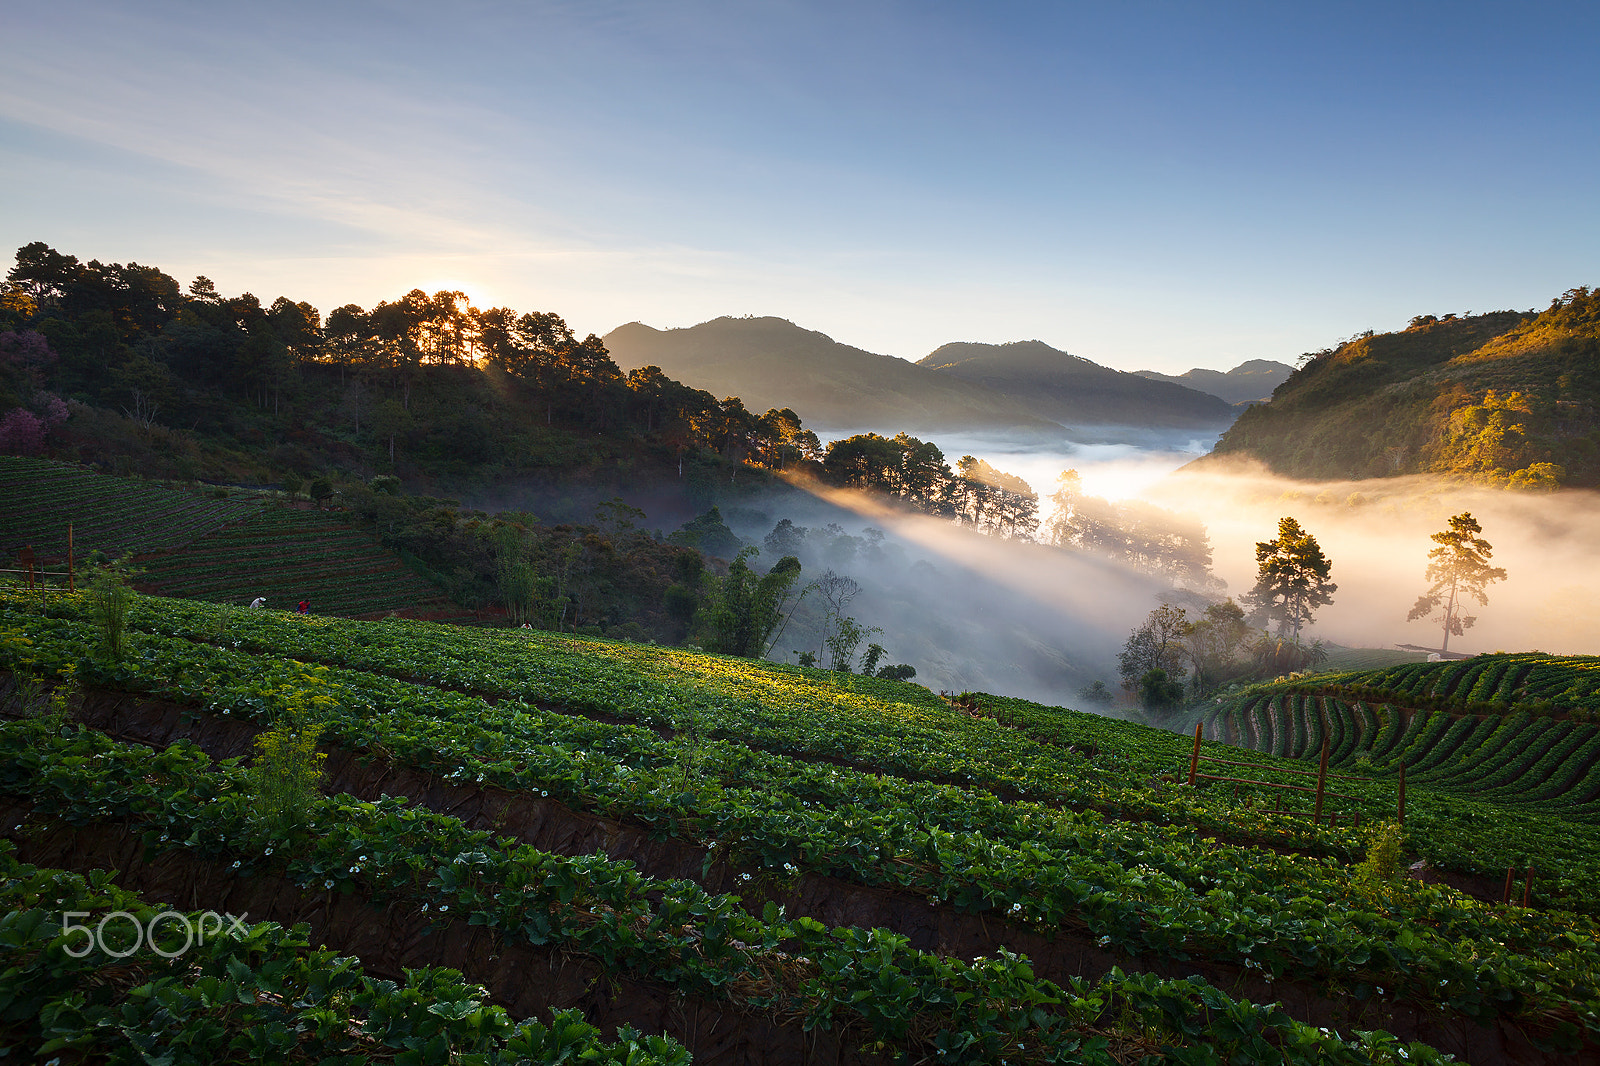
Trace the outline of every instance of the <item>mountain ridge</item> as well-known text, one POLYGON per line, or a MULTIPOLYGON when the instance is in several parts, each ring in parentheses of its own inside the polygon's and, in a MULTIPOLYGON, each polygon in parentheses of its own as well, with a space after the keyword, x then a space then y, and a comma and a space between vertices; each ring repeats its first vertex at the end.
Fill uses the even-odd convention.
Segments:
POLYGON ((1249 359, 1226 371, 1195 367, 1180 375, 1170 375, 1148 370, 1134 371, 1140 376, 1156 380, 1168 381, 1206 392, 1234 405, 1268 401, 1276 387, 1293 373, 1295 367, 1275 360, 1249 359))
POLYGON ((739 394, 751 409, 792 407, 808 425, 830 428, 889 427, 927 434, 985 430, 1064 438, 1078 428, 1129 425, 1184 429, 1225 427, 1235 414, 1225 403, 1196 390, 1108 368, 1034 340, 995 345, 952 341, 917 362, 865 351, 775 316, 738 318, 725 316, 693 326, 661 331, 637 321, 617 327, 602 339, 615 360, 627 370, 654 364, 674 379, 720 395, 739 394))
POLYGON ((890 425, 911 431, 1019 429, 1043 435, 1059 435, 1059 428, 1007 398, 931 377, 909 361, 860 349, 776 316, 740 318, 725 316, 692 326, 662 331, 636 321, 616 328, 602 338, 616 363, 627 371, 650 364, 687 385, 722 395, 738 395, 751 410, 792 407, 808 425, 834 429, 890 425))
POLYGON ((1186 386, 1109 368, 1035 340, 1001 343, 959 342, 944 344, 917 364, 963 381, 1011 396, 1036 415, 1066 424, 1107 425, 1160 425, 1172 428, 1219 430, 1230 423, 1235 414, 1230 405, 1214 396, 1186 386))

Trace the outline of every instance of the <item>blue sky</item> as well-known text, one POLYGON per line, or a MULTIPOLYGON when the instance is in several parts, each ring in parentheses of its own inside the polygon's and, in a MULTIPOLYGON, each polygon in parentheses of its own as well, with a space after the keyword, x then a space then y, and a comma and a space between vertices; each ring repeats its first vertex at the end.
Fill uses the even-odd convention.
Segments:
POLYGON ((41 240, 78 257, 155 264, 185 281, 203 272, 224 291, 369 306, 413 288, 462 287, 479 302, 560 312, 582 334, 638 320, 663 328, 728 314, 775 314, 866 349, 917 359, 944 341, 1038 339, 1111 366, 1175 371, 1314 351, 1363 329, 1398 329, 1414 314, 1536 307, 1573 285, 1600 284, 1600 62, 1600 7, 1574 4, 519 2, 515 4, 6 2, 8 62, 0 67, 0 248, 41 240))

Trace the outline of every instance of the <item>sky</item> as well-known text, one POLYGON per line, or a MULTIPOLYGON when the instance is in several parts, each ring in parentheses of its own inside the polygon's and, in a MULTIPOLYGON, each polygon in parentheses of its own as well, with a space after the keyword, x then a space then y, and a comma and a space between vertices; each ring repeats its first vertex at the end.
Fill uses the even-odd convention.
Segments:
POLYGON ((671 329, 726 315, 776 315, 870 351, 917 359, 945 342, 1037 339, 1117 369, 1227 368, 1247 358, 1293 359, 1367 329, 1398 330, 1415 314, 1538 308, 1572 286, 1600 284, 1600 62, 1600 6, 1546 3, 766 2, 755 0, 271 3, 0 0, 8 47, 0 78, 0 247, 41 241, 82 259, 152 264, 185 281, 203 273, 224 293, 368 306, 416 288, 462 288, 477 304, 559 312, 580 335, 636 321, 671 329))

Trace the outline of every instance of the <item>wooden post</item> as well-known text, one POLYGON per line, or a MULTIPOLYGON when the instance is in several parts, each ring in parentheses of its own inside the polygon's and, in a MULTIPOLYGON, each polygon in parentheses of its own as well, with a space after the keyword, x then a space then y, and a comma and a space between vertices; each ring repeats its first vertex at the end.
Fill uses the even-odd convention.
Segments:
POLYGON ((1201 733, 1202 727, 1201 723, 1197 723, 1195 730, 1195 735, 1188 780, 1188 786, 1193 787, 1196 783, 1198 764, 1201 746, 1201 733))
POLYGON ((1320 756, 1317 786, 1315 801, 1314 824, 1320 821, 1323 808, 1329 750, 1329 741, 1325 737, 1320 756))
POLYGON ((1399 766, 1398 811, 1398 822, 1402 827, 1405 823, 1406 799, 1405 767, 1402 761, 1399 766))
POLYGON ((1503 893, 1502 904, 1509 904, 1514 875, 1514 868, 1508 866, 1506 876, 1503 893))
POLYGON ((69 522, 68 531, 68 563, 69 593, 75 593, 75 578, 74 563, 73 540, 73 524, 69 522))
POLYGON ((1531 903, 1531 887, 1534 871, 1534 867, 1530 864, 1527 869, 1526 877, 1522 901, 1522 905, 1527 908, 1531 903))
POLYGON ((33 548, 29 545, 23 548, 19 554, 19 560, 27 570, 27 587, 30 592, 34 589, 34 573, 33 569, 34 555, 33 548))

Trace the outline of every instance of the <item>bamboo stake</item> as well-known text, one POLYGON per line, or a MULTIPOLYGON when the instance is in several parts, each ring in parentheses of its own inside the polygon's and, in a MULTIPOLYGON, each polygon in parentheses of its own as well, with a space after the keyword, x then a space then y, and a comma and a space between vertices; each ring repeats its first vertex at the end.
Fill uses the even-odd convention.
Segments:
POLYGON ((1514 868, 1508 866, 1506 876, 1503 893, 1502 904, 1509 904, 1514 876, 1514 868))
POLYGON ((1405 823, 1406 799, 1405 766, 1402 761, 1399 766, 1398 811, 1398 822, 1402 827, 1405 823))
POLYGON ((74 563, 73 540, 73 524, 69 522, 68 531, 68 563, 69 593, 75 593, 75 580, 74 563))
POLYGON ((1531 887, 1533 879, 1534 869, 1531 863, 1527 869, 1522 901, 1522 905, 1526 907, 1530 906, 1531 900, 1531 887))

